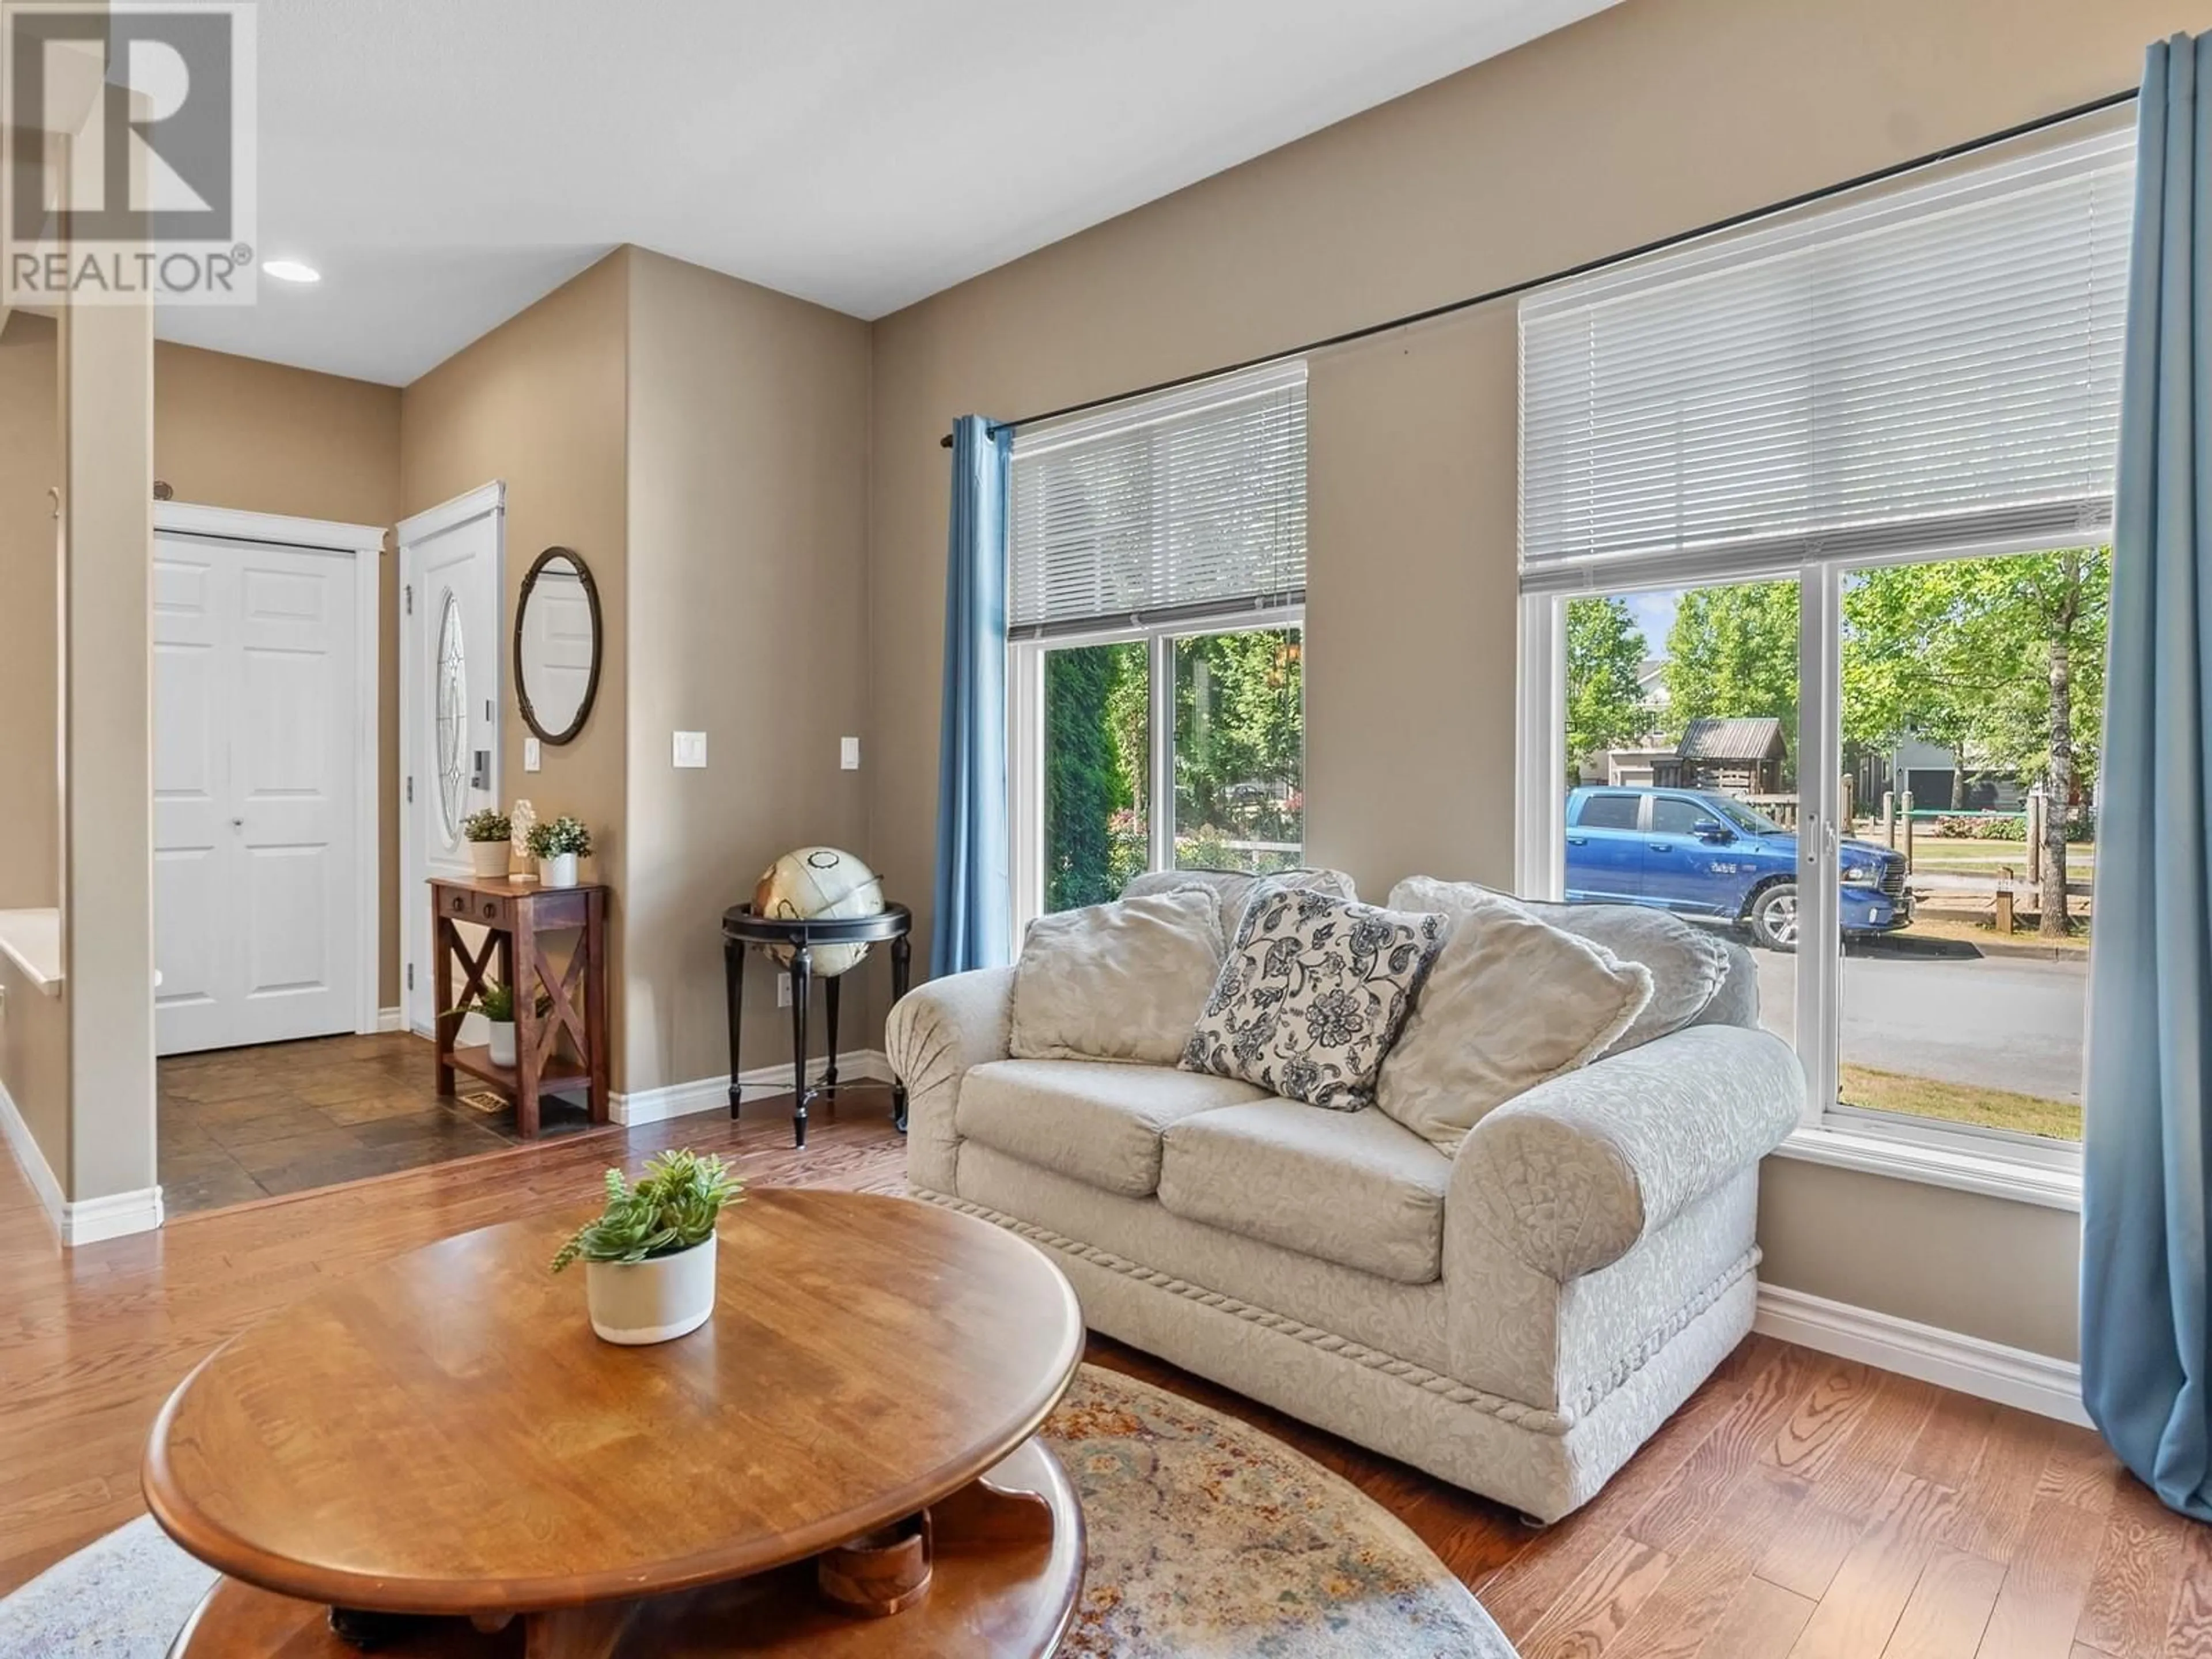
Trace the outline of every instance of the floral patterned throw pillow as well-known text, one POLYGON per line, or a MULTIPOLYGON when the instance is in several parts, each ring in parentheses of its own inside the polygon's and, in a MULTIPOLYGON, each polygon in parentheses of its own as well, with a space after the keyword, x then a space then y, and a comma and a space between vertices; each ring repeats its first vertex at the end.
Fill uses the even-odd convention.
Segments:
POLYGON ((1382 1062, 1408 1014, 1416 991, 1443 943, 1447 924, 1443 916, 1386 910, 1310 890, 1280 890, 1259 895, 1249 907, 1182 1060, 1182 1068, 1237 1079, 1288 1098, 1333 1109, 1354 1110, 1371 1103, 1382 1062))

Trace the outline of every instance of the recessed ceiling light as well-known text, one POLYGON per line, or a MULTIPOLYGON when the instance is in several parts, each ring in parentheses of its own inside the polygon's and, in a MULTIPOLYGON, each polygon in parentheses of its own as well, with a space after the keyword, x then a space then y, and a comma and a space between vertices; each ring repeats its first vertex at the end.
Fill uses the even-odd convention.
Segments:
POLYGON ((285 259, 266 261, 261 267, 264 273, 276 279, 295 283, 313 283, 321 281, 320 273, 312 266, 299 261, 285 259))

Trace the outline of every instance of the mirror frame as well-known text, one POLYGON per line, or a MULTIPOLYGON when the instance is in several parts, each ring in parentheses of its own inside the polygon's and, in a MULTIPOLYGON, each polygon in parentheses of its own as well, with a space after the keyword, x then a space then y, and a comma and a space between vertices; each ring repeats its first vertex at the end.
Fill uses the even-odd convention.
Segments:
POLYGON ((534 559, 522 582, 515 611, 512 647, 514 691, 521 716, 531 731, 544 742, 558 746, 571 743, 580 733, 592 710, 603 665, 604 630, 601 606, 593 577, 586 561, 571 548, 550 545, 534 559), (531 598, 540 574, 550 562, 564 558, 573 565, 588 604, 592 625, 592 661, 588 680, 573 720, 560 732, 549 732, 539 720, 527 690, 523 653, 526 621, 531 598))

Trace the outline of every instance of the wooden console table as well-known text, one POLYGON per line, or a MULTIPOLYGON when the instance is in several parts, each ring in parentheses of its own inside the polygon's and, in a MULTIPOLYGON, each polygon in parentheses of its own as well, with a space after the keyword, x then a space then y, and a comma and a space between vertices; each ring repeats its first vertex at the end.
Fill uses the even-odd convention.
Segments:
POLYGON ((435 878, 432 882, 436 1085, 441 1097, 454 1094, 456 1070, 491 1084, 514 1101, 520 1130, 527 1138, 538 1133, 541 1096, 562 1090, 587 1089, 591 1122, 608 1122, 609 1042, 605 931, 606 887, 599 884, 558 890, 501 879, 435 878), (465 1008, 494 983, 513 988, 518 1064, 512 1068, 494 1063, 486 1047, 456 1048, 465 1008), (564 969, 544 949, 544 935, 566 930, 579 935, 564 969), (480 945, 471 948, 460 930, 465 923, 485 931, 480 945), (563 1032, 574 1050, 573 1059, 559 1053, 563 1032), (453 971, 457 963, 463 974, 457 991, 453 971), (541 996, 550 1004, 541 1016, 538 1006, 541 996))

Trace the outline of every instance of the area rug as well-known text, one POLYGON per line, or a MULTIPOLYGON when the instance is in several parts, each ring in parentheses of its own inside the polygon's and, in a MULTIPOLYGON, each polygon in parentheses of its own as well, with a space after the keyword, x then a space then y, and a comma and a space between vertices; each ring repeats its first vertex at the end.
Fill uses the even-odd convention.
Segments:
MULTIPOLYGON (((1514 1659, 1514 1651, 1474 1598, 1407 1528, 1353 1486, 1279 1442, 1231 1418, 1121 1374, 1086 1364, 1045 1431, 1083 1497, 1090 1562, 1078 1622, 1060 1651, 1077 1659, 1514 1659)), ((159 1659, 213 1576, 142 1516, 66 1559, 0 1604, 0 1659, 159 1659)))

